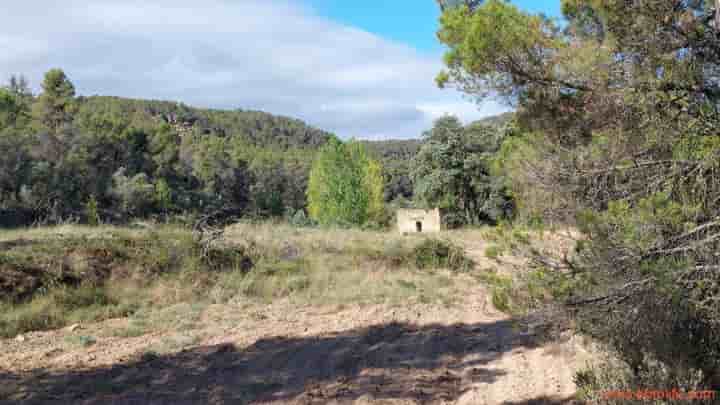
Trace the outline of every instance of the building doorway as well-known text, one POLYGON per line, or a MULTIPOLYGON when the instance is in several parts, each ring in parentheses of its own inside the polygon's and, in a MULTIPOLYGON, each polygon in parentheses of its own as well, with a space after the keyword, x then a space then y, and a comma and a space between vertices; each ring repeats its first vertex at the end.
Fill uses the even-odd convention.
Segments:
POLYGON ((416 230, 418 233, 422 233, 422 222, 418 221, 416 223, 416 230))

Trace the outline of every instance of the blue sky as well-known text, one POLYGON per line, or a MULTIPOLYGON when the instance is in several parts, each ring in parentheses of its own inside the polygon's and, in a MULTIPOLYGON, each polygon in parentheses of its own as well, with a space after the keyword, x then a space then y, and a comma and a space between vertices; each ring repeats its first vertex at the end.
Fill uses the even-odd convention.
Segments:
MULTIPOLYGON (((456 115, 466 123, 505 111, 509 108, 494 100, 475 103, 453 90, 439 90, 433 79, 442 68, 442 48, 435 40, 438 10, 434 0, 206 0, 65 0, 61 2, 45 0, 22 0, 3 3, 3 25, 0 34, 0 80, 6 80, 13 74, 25 74, 36 93, 45 71, 58 67, 65 71, 81 95, 112 95, 124 97, 172 100, 200 107, 253 109, 300 118, 315 126, 331 131, 343 138, 380 139, 417 138, 436 120, 446 114, 456 115)), ((551 15, 558 15, 559 0, 518 0, 519 6, 551 15)))
MULTIPOLYGON (((422 51, 434 51, 438 52, 442 50, 441 44, 436 40, 435 33, 440 12, 435 0, 379 0, 374 1, 356 0, 307 0, 309 5, 313 7, 319 14, 334 20, 361 28, 389 39, 406 43, 422 51)), ((543 13, 550 17, 560 17, 560 0, 514 0, 513 3, 525 10, 535 13, 543 13)))

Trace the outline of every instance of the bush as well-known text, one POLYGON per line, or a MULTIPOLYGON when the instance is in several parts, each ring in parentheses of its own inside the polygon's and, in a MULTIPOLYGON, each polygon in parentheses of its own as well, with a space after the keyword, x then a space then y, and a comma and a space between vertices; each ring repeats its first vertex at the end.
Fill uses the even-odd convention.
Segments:
MULTIPOLYGON (((202 296, 223 280, 222 273, 235 272, 242 275, 253 266, 259 248, 252 244, 240 246, 211 245, 204 251, 192 238, 189 232, 173 228, 162 228, 157 231, 145 231, 142 236, 113 232, 101 237, 80 236, 42 239, 37 243, 21 243, 8 249, 0 254, 0 337, 10 337, 29 331, 56 329, 75 322, 90 322, 129 315, 146 305, 174 303, 190 297, 202 296), (173 290, 167 295, 163 290, 173 290)), ((297 283, 291 287, 298 289, 297 283)))
MULTIPOLYGON (((702 384, 703 376, 701 371, 692 369, 682 369, 674 366, 670 367, 652 358, 645 358, 642 369, 639 373, 634 373, 630 367, 612 354, 606 354, 600 361, 576 373, 574 380, 578 388, 578 395, 579 399, 602 405, 623 405, 628 403, 628 398, 612 398, 605 394, 616 392, 624 392, 641 393, 647 391, 655 392, 659 390, 668 391, 675 389, 682 393, 692 392, 712 394, 702 384)), ((716 404, 717 398, 708 398, 704 400, 699 399, 692 403, 705 404, 716 404)), ((681 400, 666 399, 660 403, 673 404, 679 404, 688 403, 687 399, 681 400)))
POLYGON ((491 291, 492 302, 496 309, 505 312, 510 312, 515 309, 515 295, 517 292, 517 286, 514 285, 514 281, 512 278, 498 274, 494 269, 490 268, 483 271, 478 277, 478 279, 489 287, 491 291))
POLYGON ((415 264, 420 268, 447 268, 456 271, 466 271, 472 268, 475 263, 465 255, 464 249, 455 245, 450 242, 436 239, 427 239, 419 245, 415 247, 414 252, 415 264))

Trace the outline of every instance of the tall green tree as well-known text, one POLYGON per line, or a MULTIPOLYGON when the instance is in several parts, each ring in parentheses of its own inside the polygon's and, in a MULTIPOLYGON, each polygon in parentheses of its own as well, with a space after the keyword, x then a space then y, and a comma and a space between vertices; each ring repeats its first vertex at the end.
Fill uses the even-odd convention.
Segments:
POLYGON ((379 219, 383 209, 383 190, 384 184, 381 165, 370 158, 362 144, 356 141, 344 143, 333 137, 319 152, 311 170, 307 193, 309 215, 315 220, 322 224, 343 224, 362 225, 370 221, 375 221, 379 219))
POLYGON ((443 208, 448 225, 492 223, 512 216, 513 202, 505 189, 503 179, 492 175, 490 171, 490 160, 499 147, 500 140, 494 129, 480 125, 465 128, 456 117, 447 116, 437 120, 432 130, 426 132, 423 136, 423 144, 413 163, 412 176, 415 187, 415 196, 426 206, 443 208))
POLYGON ((42 92, 37 99, 33 108, 34 117, 42 128, 57 136, 60 135, 73 120, 73 115, 76 111, 77 107, 75 100, 75 87, 61 69, 52 69, 46 73, 42 85, 42 92))

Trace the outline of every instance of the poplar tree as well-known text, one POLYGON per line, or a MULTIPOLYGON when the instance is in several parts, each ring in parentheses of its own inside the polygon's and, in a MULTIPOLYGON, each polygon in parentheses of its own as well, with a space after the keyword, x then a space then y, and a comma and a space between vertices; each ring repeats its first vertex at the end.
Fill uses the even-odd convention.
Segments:
POLYGON ((382 169, 380 163, 370 158, 362 144, 355 141, 344 143, 333 137, 319 152, 311 170, 307 193, 308 203, 308 210, 311 218, 322 224, 362 225, 379 219, 383 211, 383 182, 382 169))

